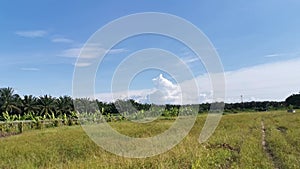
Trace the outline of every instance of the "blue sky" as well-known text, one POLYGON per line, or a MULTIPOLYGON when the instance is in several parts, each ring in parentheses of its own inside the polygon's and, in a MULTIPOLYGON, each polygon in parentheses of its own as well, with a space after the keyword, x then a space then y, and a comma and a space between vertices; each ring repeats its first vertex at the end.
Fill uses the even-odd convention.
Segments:
MULTIPOLYGON (((177 0, 153 1, 140 1, 135 0, 125 1, 71 1, 45 0, 15 1, 0 1, 0 87, 13 87, 20 95, 29 94, 38 95, 49 94, 56 96, 72 94, 72 82, 74 67, 79 50, 93 33, 109 22, 123 16, 140 12, 160 12, 173 14, 188 20, 202 30, 211 41, 217 50, 225 70, 229 84, 232 90, 251 79, 253 83, 259 74, 251 74, 240 75, 241 72, 254 72, 251 70, 268 68, 267 72, 274 72, 271 77, 275 78, 281 72, 275 73, 280 68, 272 66, 281 63, 289 68, 288 63, 299 63, 300 53, 300 9, 300 1, 294 0, 283 1, 279 0, 227 1, 181 1, 177 0), (234 75, 241 78, 249 75, 237 82, 234 75)), ((151 47, 156 47, 171 51, 183 59, 192 59, 194 55, 181 44, 171 39, 149 35, 141 37, 134 37, 114 47, 119 51, 107 56, 103 65, 99 68, 96 80, 96 93, 109 93, 110 80, 116 66, 128 55, 138 50, 151 47)), ((295 79, 300 79, 297 73, 298 69, 294 68, 290 79, 278 76, 278 81, 293 81, 293 84, 285 83, 278 87, 289 89, 270 96, 273 92, 266 92, 262 89, 270 88, 281 91, 274 87, 271 79, 266 81, 266 86, 262 87, 249 85, 253 88, 245 88, 238 92, 228 91, 228 101, 237 101, 242 93, 246 93, 245 98, 249 100, 280 100, 292 93, 300 91, 300 86, 295 79)), ((139 90, 156 88, 152 82, 161 72, 154 70, 139 75, 132 82, 131 90, 139 90)), ((205 74, 205 70, 199 61, 188 64, 198 78, 205 74)), ((171 76, 165 73, 163 77, 175 84, 171 76)), ((208 87, 203 92, 208 95, 208 87)))

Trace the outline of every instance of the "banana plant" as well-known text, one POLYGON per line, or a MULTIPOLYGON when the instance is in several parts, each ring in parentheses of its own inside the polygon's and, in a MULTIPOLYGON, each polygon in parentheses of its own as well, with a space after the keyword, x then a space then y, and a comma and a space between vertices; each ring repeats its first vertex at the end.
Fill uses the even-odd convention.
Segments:
POLYGON ((10 122, 16 120, 18 116, 16 115, 11 115, 6 111, 2 113, 2 115, 5 120, 5 121, 10 122))
POLYGON ((49 113, 49 119, 52 120, 57 120, 57 117, 56 119, 55 115, 53 111, 50 115, 49 113))

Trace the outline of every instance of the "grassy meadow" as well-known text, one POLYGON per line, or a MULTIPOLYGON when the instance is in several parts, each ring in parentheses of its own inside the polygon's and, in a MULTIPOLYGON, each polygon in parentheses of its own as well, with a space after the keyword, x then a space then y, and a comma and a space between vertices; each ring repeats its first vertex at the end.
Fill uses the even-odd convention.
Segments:
MULTIPOLYGON (((172 149, 162 154, 152 157, 140 159, 120 157, 105 151, 92 142, 80 126, 66 126, 36 130, 26 131, 19 135, 0 138, 0 168, 173 168, 202 168, 206 169, 215 168, 257 168, 261 169, 268 168, 298 168, 300 165, 300 143, 299 139, 300 133, 300 113, 291 114, 284 111, 277 111, 275 112, 243 113, 224 115, 215 132, 207 142, 200 144, 198 141, 199 134, 205 121, 206 115, 199 115, 195 124, 189 134, 182 142, 172 149), (265 129, 265 138, 262 137, 262 122, 264 123, 265 129), (263 138, 266 142, 265 148, 262 144, 263 138)), ((114 122, 110 122, 110 125, 120 132, 129 136, 138 137, 147 137, 155 135, 164 131, 172 125, 173 119, 162 119, 149 123, 133 123, 126 121, 114 122)))

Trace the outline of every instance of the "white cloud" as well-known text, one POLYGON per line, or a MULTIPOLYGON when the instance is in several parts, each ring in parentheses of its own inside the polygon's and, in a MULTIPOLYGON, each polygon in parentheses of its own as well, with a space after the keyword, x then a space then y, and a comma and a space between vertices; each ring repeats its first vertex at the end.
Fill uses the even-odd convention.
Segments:
MULTIPOLYGON (((187 81, 178 85, 167 79, 161 74, 157 77, 152 79, 153 85, 154 83, 154 88, 150 89, 138 90, 133 90, 120 92, 110 93, 99 93, 95 95, 95 99, 96 98, 102 101, 108 102, 112 102, 118 99, 133 99, 139 102, 144 103, 167 104, 189 104, 203 102, 210 102, 212 99, 212 91, 204 92, 197 95, 194 90, 191 90, 193 85, 191 85, 192 81, 187 81), (185 88, 187 90, 182 91, 181 88, 185 88)), ((209 81, 206 75, 205 77, 199 77, 203 80, 209 81)), ((206 83, 209 84, 209 82, 206 83)))
POLYGON ((81 49, 82 48, 69 48, 71 49, 67 49, 61 52, 63 53, 59 54, 59 56, 66 57, 78 57, 80 53, 81 49))
POLYGON ((79 67, 86 67, 91 65, 93 63, 87 62, 78 62, 74 64, 74 66, 79 67))
POLYGON ((157 104, 180 104, 181 102, 181 90, 179 86, 175 84, 174 84, 169 80, 165 78, 164 78, 162 74, 160 74, 159 77, 152 79, 152 80, 154 84, 155 88, 154 92, 149 95, 150 102, 157 104))
POLYGON ((72 43, 73 41, 73 40, 65 38, 56 38, 52 39, 52 42, 57 43, 72 43))
POLYGON ((200 76, 193 78, 195 79, 188 80, 181 83, 180 84, 181 87, 184 92, 182 93, 184 96, 184 104, 190 104, 197 103, 202 102, 200 103, 212 102, 212 88, 210 79, 208 75, 206 74, 202 75, 198 75, 200 76), (195 87, 191 88, 192 84, 196 84, 197 85, 196 89, 195 87))
POLYGON ((138 102, 145 103, 166 104, 181 104, 181 91, 179 86, 172 83, 172 82, 161 75, 157 76, 159 77, 153 79, 153 82, 155 87, 153 89, 135 90, 125 91, 121 92, 107 93, 99 93, 95 95, 95 98, 99 99, 99 100, 107 102, 111 102, 120 99, 133 99, 137 101, 138 102))
POLYGON ((121 48, 123 49, 114 49, 108 50, 98 45, 88 45, 90 46, 86 46, 83 48, 73 48, 67 49, 63 51, 62 52, 59 56, 68 57, 75 57, 77 58, 80 54, 80 59, 92 59, 96 58, 102 54, 106 53, 107 52, 109 54, 117 54, 122 53, 128 51, 128 50, 121 48), (83 49, 85 50, 82 50, 83 49))
POLYGON ((35 68, 21 68, 21 70, 26 71, 39 71, 41 69, 35 68))
POLYGON ((185 47, 181 49, 181 54, 179 55, 183 56, 180 58, 182 59, 184 63, 188 64, 192 64, 192 63, 200 61, 199 57, 188 48, 185 47))
MULTIPOLYGON (((300 58, 291 60, 265 64, 245 68, 224 73, 226 84, 226 95, 225 102, 241 102, 241 95, 243 95, 243 101, 262 101, 269 100, 280 101, 285 100, 285 98, 294 93, 298 93, 300 90, 300 58)), ((204 74, 194 78, 194 79, 185 81, 179 84, 174 84, 169 80, 165 78, 161 75, 153 80, 155 88, 136 91, 133 92, 129 91, 130 95, 126 92, 120 92, 115 96, 120 96, 120 98, 136 98, 143 102, 151 102, 163 104, 168 103, 176 104, 181 102, 182 96, 184 96, 184 100, 183 104, 211 102, 213 101, 213 94, 211 82, 208 74, 204 74), (196 82, 198 86, 198 91, 193 90, 191 87, 193 82, 196 82), (196 98, 194 93, 198 93, 196 98)), ((106 96, 104 101, 111 101, 112 98, 106 97, 110 94, 106 93, 107 94, 99 94, 96 96, 102 97, 106 96)))
POLYGON ((266 55, 263 57, 269 58, 281 56, 281 54, 268 54, 270 55, 266 55))
POLYGON ((89 66, 93 63, 94 59, 98 57, 102 54, 106 53, 111 54, 117 54, 122 53, 128 51, 127 49, 114 49, 108 50, 102 47, 98 44, 89 44, 83 48, 79 48, 79 47, 67 49, 63 51, 59 54, 59 56, 73 58, 78 58, 77 62, 77 63, 73 64, 78 67, 85 67, 89 66), (77 57, 79 57, 80 54, 80 58, 77 57))
POLYGON ((243 95, 247 102, 255 98, 255 100, 283 100, 292 93, 299 92, 300 88, 300 75, 297 73, 300 72, 300 59, 291 60, 260 65, 252 67, 246 68, 231 72, 228 72, 225 74, 226 78, 227 98, 233 101, 240 101, 240 96, 243 95))
MULTIPOLYGON (((300 72, 300 58, 297 59, 265 64, 245 68, 237 70, 224 73, 226 85, 225 88, 226 88, 225 92, 226 96, 225 98, 225 102, 241 102, 241 95, 243 95, 243 101, 264 101, 268 100, 281 101, 293 93, 298 93, 300 90, 300 75, 297 73, 300 72)), ((180 84, 181 88, 187 88, 191 83, 194 79, 197 83, 199 88, 199 93, 200 93, 198 98, 190 98, 190 100, 184 100, 186 101, 195 103, 199 102, 212 102, 213 94, 211 82, 208 73, 200 76, 196 77, 192 80, 186 81, 180 84)), ((196 91, 188 91, 191 92, 198 92, 196 91)))
POLYGON ((275 53, 264 55, 263 57, 267 58, 280 57, 286 57, 284 56, 291 57, 298 57, 300 53, 298 52, 291 52, 287 53, 275 53))
POLYGON ((123 48, 119 48, 121 49, 114 49, 108 50, 106 51, 110 54, 117 54, 121 53, 128 52, 128 50, 123 48))
POLYGON ((18 31, 14 33, 16 34, 23 37, 34 38, 42 37, 46 36, 48 32, 43 30, 32 30, 28 31, 18 31))
POLYGON ((95 98, 99 99, 99 100, 107 102, 111 102, 120 99, 133 99, 138 102, 145 103, 166 104, 181 104, 182 102, 182 98, 180 86, 174 84, 169 80, 165 78, 161 73, 159 76, 153 79, 152 79, 154 86, 155 87, 151 89, 137 90, 133 90, 120 92, 110 93, 99 93, 95 95, 95 98))
POLYGON ((187 64, 193 63, 197 61, 200 62, 200 59, 198 57, 194 56, 195 57, 189 57, 183 58, 183 61, 187 64))

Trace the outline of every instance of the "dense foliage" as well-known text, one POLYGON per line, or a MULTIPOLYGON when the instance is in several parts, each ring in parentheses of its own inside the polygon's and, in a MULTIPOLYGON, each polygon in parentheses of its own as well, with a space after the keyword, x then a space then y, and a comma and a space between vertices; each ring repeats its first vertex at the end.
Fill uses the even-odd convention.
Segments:
POLYGON ((293 106, 295 108, 300 108, 300 94, 294 94, 290 96, 286 99, 286 104, 289 105, 293 106))
MULTIPOLYGON (((97 112, 103 115, 135 114, 136 116, 143 115, 144 111, 155 111, 163 116, 177 116, 179 112, 180 108, 185 108, 189 107, 189 110, 195 110, 199 113, 207 112, 210 108, 210 104, 206 103, 194 105, 186 105, 182 106, 178 105, 164 105, 142 104, 131 99, 129 100, 118 100, 113 103, 107 103, 97 100, 93 101, 87 98, 73 99, 69 96, 54 97, 47 95, 37 97, 30 95, 26 95, 22 97, 15 93, 13 89, 9 87, 0 89, 0 120, 3 121, 24 120, 43 119, 56 119, 77 118, 76 113, 93 113, 97 112)), ((290 105, 296 106, 300 107, 300 94, 296 95, 293 95, 287 98, 285 102, 277 102, 271 101, 257 102, 231 103, 225 104, 225 113, 236 113, 240 111, 262 111, 283 109, 290 105)))
POLYGON ((58 98, 53 97, 48 95, 41 96, 39 97, 35 97, 31 95, 26 95, 22 98, 17 94, 15 94, 13 89, 8 87, 9 88, 0 88, 0 120, 4 121, 23 120, 49 119, 53 119, 65 116, 69 118, 74 117, 74 107, 72 98, 68 96, 62 96, 58 98))

